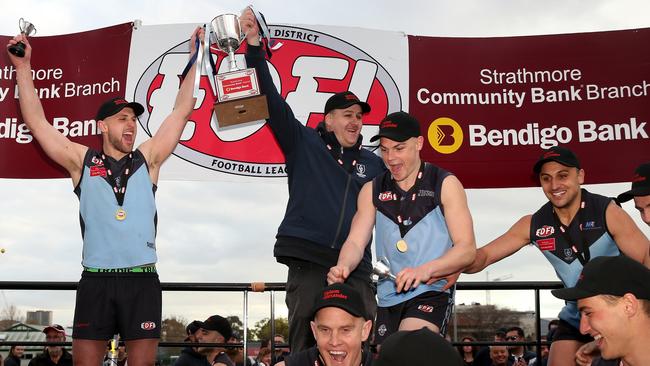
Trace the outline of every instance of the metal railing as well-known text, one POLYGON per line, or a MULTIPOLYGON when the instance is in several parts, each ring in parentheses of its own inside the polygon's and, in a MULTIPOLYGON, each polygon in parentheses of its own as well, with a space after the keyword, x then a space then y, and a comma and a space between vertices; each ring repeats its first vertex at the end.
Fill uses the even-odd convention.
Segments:
MULTIPOLYGON (((272 339, 275 332, 275 291, 286 291, 286 284, 281 282, 225 283, 211 283, 162 282, 161 286, 163 291, 197 291, 220 292, 243 292, 243 339, 241 343, 214 344, 203 344, 204 346, 230 348, 243 348, 244 359, 247 355, 248 305, 248 293, 253 292, 270 292, 270 339, 271 354, 275 355, 275 344, 272 339)), ((541 361, 541 346, 549 343, 541 341, 540 291, 562 288, 561 282, 555 281, 529 282, 523 281, 511 281, 507 282, 459 282, 455 288, 459 290, 534 290, 535 316, 535 326, 536 340, 523 342, 452 342, 453 346, 462 345, 513 345, 536 346, 537 358, 541 361)), ((18 281, 0 281, 0 290, 76 290, 78 282, 19 281, 18 281)), ((44 342, 6 341, 0 340, 0 345, 7 345, 42 346, 51 345, 70 346, 72 342, 44 342)), ((189 343, 177 342, 160 342, 158 347, 184 347, 189 343)))

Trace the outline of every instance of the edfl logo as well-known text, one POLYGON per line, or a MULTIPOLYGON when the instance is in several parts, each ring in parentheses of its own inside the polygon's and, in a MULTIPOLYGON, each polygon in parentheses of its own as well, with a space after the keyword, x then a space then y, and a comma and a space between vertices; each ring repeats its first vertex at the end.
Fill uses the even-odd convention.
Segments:
POLYGON ((459 124, 451 118, 446 117, 442 117, 433 121, 429 127, 427 136, 429 142, 433 149, 442 154, 451 154, 458 150, 462 144, 463 140, 463 133, 459 124))
MULTIPOLYGON (((302 124, 314 128, 323 118, 322 110, 327 99, 336 92, 349 90, 372 106, 372 111, 364 117, 363 135, 367 138, 377 133, 378 124, 388 112, 402 109, 400 94, 395 81, 379 62, 357 47, 331 35, 309 29, 286 26, 270 26, 271 37, 282 42, 282 46, 274 54, 268 65, 276 88, 292 109, 296 117, 302 124)), ((200 82, 201 94, 174 154, 184 160, 204 168, 230 174, 263 177, 286 177, 284 157, 270 129, 264 120, 253 122, 232 128, 220 128, 212 110, 215 99, 210 84, 211 75, 203 75, 200 82)), ((185 65, 188 55, 188 40, 172 48, 152 62, 140 78, 135 91, 135 100, 148 107, 140 118, 140 122, 145 132, 151 136, 156 132, 165 116, 169 113, 180 84, 178 75, 185 65)), ((218 72, 225 72, 229 62, 223 62, 227 55, 211 50, 210 56, 214 59, 218 72)), ((245 65, 243 47, 236 56, 238 65, 245 65)))

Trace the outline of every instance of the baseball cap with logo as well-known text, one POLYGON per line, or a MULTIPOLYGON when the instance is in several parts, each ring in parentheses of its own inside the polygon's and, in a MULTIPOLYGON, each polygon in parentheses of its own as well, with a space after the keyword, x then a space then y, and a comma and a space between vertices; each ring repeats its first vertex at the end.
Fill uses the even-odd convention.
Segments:
POLYGON ((362 317, 367 320, 369 319, 365 313, 365 308, 360 295, 357 290, 346 284, 337 283, 325 287, 318 295, 313 311, 313 317, 320 310, 327 307, 337 307, 347 312, 356 317, 362 317))
POLYGON ((117 97, 109 100, 103 103, 100 107, 96 115, 96 121, 102 120, 115 114, 119 112, 123 109, 127 107, 132 108, 136 116, 140 116, 144 111, 144 107, 140 104, 136 102, 129 102, 124 99, 125 98, 117 97))
POLYGON ((373 364, 374 366, 426 365, 447 366, 462 366, 463 363, 456 349, 447 341, 438 334, 425 327, 419 330, 409 331, 399 331, 386 338, 382 344, 378 357, 373 364))
POLYGON ((568 167, 574 167, 580 169, 580 164, 578 159, 574 153, 570 150, 566 148, 558 146, 554 146, 544 151, 535 164, 533 170, 536 174, 540 174, 541 168, 545 163, 550 161, 554 161, 568 167))
POLYGON ((327 100, 324 110, 324 114, 328 114, 330 112, 335 109, 344 109, 349 107, 357 103, 361 108, 363 113, 369 113, 371 109, 369 104, 360 100, 355 94, 349 91, 344 92, 336 93, 327 100))
POLYGON ((401 111, 388 114, 380 123, 379 133, 371 138, 370 141, 373 142, 377 140, 381 137, 385 137, 393 141, 402 142, 412 137, 416 137, 421 136, 420 125, 418 121, 408 113, 401 111))
POLYGON ((578 281, 574 287, 554 290, 552 290, 552 294, 556 297, 566 300, 576 300, 599 295, 607 295, 622 296, 627 293, 631 293, 640 299, 650 300, 650 270, 640 263, 623 255, 613 257, 603 256, 595 258, 588 262, 583 269, 578 281))
POLYGON ((46 334, 50 331, 52 330, 62 334, 65 335, 65 330, 61 325, 57 324, 52 324, 52 325, 45 327, 42 332, 46 334))
POLYGON ((635 170, 635 174, 632 180, 632 185, 630 190, 620 194, 617 198, 619 202, 624 202, 628 201, 632 199, 636 196, 643 196, 650 195, 650 162, 641 165, 635 170))
POLYGON ((226 341, 230 339, 232 335, 232 328, 229 321, 225 318, 218 315, 211 316, 203 322, 200 323, 200 328, 213 331, 217 331, 224 337, 226 341))

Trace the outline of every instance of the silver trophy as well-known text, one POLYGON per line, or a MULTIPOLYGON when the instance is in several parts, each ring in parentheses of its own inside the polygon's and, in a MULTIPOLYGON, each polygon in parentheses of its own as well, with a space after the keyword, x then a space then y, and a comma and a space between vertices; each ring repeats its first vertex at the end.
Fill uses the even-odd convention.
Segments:
POLYGON ((212 31, 210 35, 210 43, 214 44, 222 51, 228 54, 229 66, 229 72, 220 73, 215 76, 216 101, 213 107, 219 126, 222 127, 263 120, 269 117, 266 97, 261 95, 259 83, 255 68, 239 68, 235 60, 235 53, 247 35, 242 33, 238 15, 232 14, 224 14, 214 18, 211 22, 212 31))
MULTIPOLYGON (((27 21, 23 18, 19 18, 19 27, 21 34, 25 35, 29 37, 36 33, 36 29, 33 23, 27 21)), ((25 44, 22 42, 18 42, 18 43, 9 47, 9 52, 18 57, 24 57, 25 53, 25 44)))
POLYGON ((212 43, 216 44, 219 49, 228 54, 229 60, 229 67, 230 71, 234 71, 239 70, 234 57, 234 53, 240 46, 245 37, 240 28, 239 17, 234 14, 224 14, 214 18, 211 22, 213 32, 210 39, 212 43))
POLYGON ((396 276, 392 273, 391 273, 389 260, 385 257, 380 257, 373 265, 373 270, 372 268, 373 273, 377 275, 380 280, 389 279, 396 281, 396 276))

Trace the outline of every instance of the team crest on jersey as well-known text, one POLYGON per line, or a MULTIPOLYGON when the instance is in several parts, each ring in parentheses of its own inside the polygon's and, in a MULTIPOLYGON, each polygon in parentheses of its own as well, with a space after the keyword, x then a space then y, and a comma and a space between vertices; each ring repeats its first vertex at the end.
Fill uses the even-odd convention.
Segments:
POLYGON ((383 192, 379 193, 378 198, 379 200, 383 202, 390 201, 396 199, 395 195, 394 193, 390 191, 385 191, 387 192, 383 192))
POLYGON ((553 226, 545 225, 542 227, 537 229, 535 233, 537 237, 543 238, 551 235, 555 233, 553 232, 555 231, 553 226))
POLYGON ((573 257, 573 253, 572 249, 568 248, 565 248, 563 251, 565 258, 565 260, 569 260, 573 257))
POLYGON ((387 328, 385 324, 381 324, 378 328, 378 330, 377 331, 380 336, 384 336, 386 334, 387 330, 387 328))
POLYGON ((357 176, 361 178, 366 178, 366 176, 365 171, 366 173, 366 168, 365 164, 357 163, 355 167, 357 176))
MULTIPOLYGON (((325 101, 333 94, 347 90, 354 92, 360 99, 372 105, 372 110, 364 119, 364 132, 370 135, 378 129, 379 122, 388 112, 403 109, 399 90, 394 78, 382 64, 365 51, 343 39, 333 35, 311 29, 282 25, 270 25, 270 37, 283 43, 267 63, 277 88, 302 124, 314 128, 324 119, 323 110, 325 101)), ((220 128, 213 112, 213 105, 216 98, 208 75, 202 75, 199 88, 203 91, 174 154, 188 162, 206 169, 234 175, 260 177, 285 177, 286 173, 284 156, 270 128, 265 128, 266 120, 254 121, 232 128, 220 128)), ((179 88, 178 64, 185 64, 188 54, 188 40, 171 48, 154 60, 139 78, 134 95, 135 101, 147 106, 139 121, 145 133, 151 136, 158 130, 160 123, 169 112, 169 99, 173 100, 179 88)), ((229 62, 222 62, 228 56, 211 47, 210 55, 215 61, 217 72, 227 71, 229 62)), ((239 65, 245 65, 244 54, 246 47, 242 47, 235 56, 239 65)), ((362 167, 357 166, 356 174, 361 176, 366 174, 362 167)))

